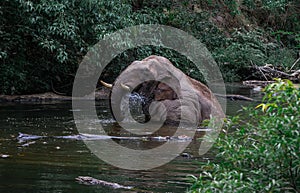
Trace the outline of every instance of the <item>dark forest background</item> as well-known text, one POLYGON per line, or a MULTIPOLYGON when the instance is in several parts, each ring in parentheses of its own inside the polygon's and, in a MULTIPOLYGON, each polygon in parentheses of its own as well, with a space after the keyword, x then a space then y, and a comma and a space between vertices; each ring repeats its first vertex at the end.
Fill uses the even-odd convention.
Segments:
MULTIPOLYGON (((100 0, 1 0, 0 5, 0 94, 25 94, 55 91, 67 94, 71 93, 73 81, 79 64, 89 49, 107 34, 114 32, 119 29, 140 24, 161 24, 175 27, 185 31, 202 41, 207 47, 217 62, 226 81, 239 81, 251 78, 250 68, 254 65, 261 66, 270 63, 286 72, 299 56, 300 44, 300 4, 298 0, 190 0, 100 0)), ((112 83, 119 72, 134 60, 145 58, 153 53, 167 57, 179 68, 192 77, 201 80, 202 76, 189 61, 174 51, 156 47, 146 46, 130 50, 115 58, 111 63, 117 64, 118 68, 107 68, 103 74, 103 79, 112 83)))

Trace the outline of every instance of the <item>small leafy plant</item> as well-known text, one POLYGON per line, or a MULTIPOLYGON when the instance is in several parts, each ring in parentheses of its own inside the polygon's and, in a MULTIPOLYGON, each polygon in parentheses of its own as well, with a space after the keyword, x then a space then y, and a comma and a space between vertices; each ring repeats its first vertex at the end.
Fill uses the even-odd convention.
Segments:
POLYGON ((300 99, 300 89, 295 88, 293 84, 288 80, 282 80, 278 79, 275 83, 270 85, 265 88, 265 95, 263 99, 263 103, 254 107, 250 107, 244 108, 243 112, 247 114, 249 122, 244 122, 241 117, 234 117, 226 124, 225 128, 226 132, 221 135, 215 144, 218 154, 213 162, 204 163, 201 167, 202 172, 199 177, 191 176, 193 184, 189 192, 286 192, 300 192, 300 99))

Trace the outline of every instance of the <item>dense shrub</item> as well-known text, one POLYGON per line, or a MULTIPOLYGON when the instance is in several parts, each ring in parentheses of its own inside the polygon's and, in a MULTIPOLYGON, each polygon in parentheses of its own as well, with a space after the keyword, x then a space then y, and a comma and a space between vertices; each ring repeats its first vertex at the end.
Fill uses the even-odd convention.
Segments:
POLYGON ((125 27, 131 23, 125 16, 131 14, 131 7, 127 4, 122 4, 121 1, 108 1, 88 0, 84 1, 74 0, 67 1, 61 0, 50 1, 42 0, 33 1, 23 0, 3 0, 1 3, 1 47, 0 54, 1 66, 0 77, 1 87, 0 92, 9 94, 14 92, 19 93, 38 92, 50 90, 51 86, 63 91, 67 90, 71 91, 73 79, 77 68, 80 61, 87 51, 88 47, 96 43, 104 34, 109 33, 121 28, 125 27))
POLYGON ((201 165, 202 172, 199 177, 191 177, 194 183, 189 192, 288 192, 300 192, 300 151, 300 88, 296 89, 290 81, 284 81, 278 80, 277 82, 268 86, 265 90, 265 96, 262 103, 255 108, 251 107, 245 108, 244 112, 248 118, 249 122, 243 122, 243 117, 235 117, 227 122, 226 133, 222 134, 215 144, 218 153, 214 161, 201 165))
POLYGON ((287 67, 292 65, 296 58, 297 54, 296 50, 291 49, 282 47, 279 42, 271 37, 266 32, 259 30, 254 30, 249 32, 244 30, 235 30, 231 35, 231 37, 225 39, 225 46, 214 49, 213 55, 225 77, 226 81, 235 81, 244 80, 251 77, 250 68, 256 65, 259 66, 267 64, 271 64, 274 66, 283 67, 287 67))

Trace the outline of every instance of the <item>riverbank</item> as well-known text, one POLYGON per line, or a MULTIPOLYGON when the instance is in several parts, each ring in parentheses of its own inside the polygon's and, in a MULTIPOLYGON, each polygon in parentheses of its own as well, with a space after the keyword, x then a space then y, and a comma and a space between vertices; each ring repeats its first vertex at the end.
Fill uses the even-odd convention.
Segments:
MULTIPOLYGON (((45 93, 36 94, 20 95, 0 95, 0 103, 3 102, 33 102, 52 101, 70 101, 72 100, 72 96, 59 95, 52 92, 47 92, 45 93)), ((109 97, 110 90, 105 88, 101 88, 95 92, 95 100, 99 100, 108 99, 109 97)), ((85 99, 93 99, 92 95, 89 96, 85 97, 83 98, 85 99)))
MULTIPOLYGON (((72 100, 72 96, 63 95, 54 93, 55 92, 48 92, 44 93, 35 94, 21 95, 0 95, 0 103, 11 102, 21 103, 24 102, 37 102, 66 101, 70 101, 72 100)), ((229 83, 231 84, 226 84, 227 95, 221 95, 217 93, 214 94, 218 97, 220 97, 227 98, 231 100, 242 100, 253 101, 253 99, 247 97, 253 97, 250 91, 254 88, 253 87, 245 85, 241 83, 229 83)), ((95 95, 95 100, 104 100, 109 99, 110 91, 111 90, 105 87, 101 87, 96 90, 95 95)), ((80 98, 80 97, 77 99, 87 99, 92 100, 94 99, 92 95, 91 95, 80 98)))

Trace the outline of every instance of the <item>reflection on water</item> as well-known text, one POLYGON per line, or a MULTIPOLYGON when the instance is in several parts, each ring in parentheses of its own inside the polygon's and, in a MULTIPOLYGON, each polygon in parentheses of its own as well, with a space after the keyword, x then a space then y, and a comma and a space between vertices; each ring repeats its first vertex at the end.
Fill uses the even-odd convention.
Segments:
MULTIPOLYGON (((226 92, 229 94, 241 95, 249 97, 253 99, 258 102, 253 102, 254 103, 258 103, 260 102, 263 95, 262 96, 262 92, 257 91, 253 89, 248 89, 250 88, 245 87, 238 83, 229 83, 231 84, 226 84, 226 92)), ((238 101, 227 100, 227 108, 226 115, 236 115, 238 112, 242 107, 243 106, 247 106, 252 103, 248 101, 246 101, 238 100, 238 101)))
MULTIPOLYGON (((150 192, 174 192, 183 193, 188 186, 185 175, 192 174, 198 175, 198 161, 202 161, 210 158, 210 154, 205 155, 205 157, 198 157, 197 154, 199 146, 199 141, 194 140, 184 153, 166 165, 151 170, 141 171, 132 171, 120 169, 110 165, 102 161, 92 154, 81 139, 75 137, 79 134, 75 126, 73 119, 73 111, 80 111, 81 109, 71 109, 71 103, 66 102, 62 103, 33 104, 0 104, 0 155, 8 155, 9 157, 0 158, 0 193, 13 192, 31 192, 29 193, 47 192, 135 192, 131 190, 115 190, 107 187, 99 186, 88 186, 76 183, 75 178, 79 176, 91 176, 95 178, 128 186, 133 186, 138 189, 150 192), (30 134, 32 138, 21 140, 20 134, 30 134)), ((108 101, 101 101, 97 103, 97 109, 99 113, 99 118, 98 122, 102 124, 106 131, 113 136, 125 136, 121 129, 112 118, 108 108, 108 101)), ((127 147, 153 148, 166 142, 167 138, 160 138, 163 140, 153 140, 146 138, 137 138, 131 140, 127 138, 114 138, 116 142, 127 147)), ((228 114, 235 114, 236 109, 240 109, 240 105, 246 105, 250 103, 244 102, 228 101, 228 114)), ((157 135, 163 137, 172 136, 172 128, 166 128, 162 131, 158 131, 157 135)), ((203 132, 197 130, 197 137, 201 136, 203 132)))
MULTIPOLYGON (((190 173, 196 174, 197 164, 194 159, 188 159, 184 157, 179 157, 167 165, 147 171, 131 171, 120 169, 105 163, 91 153, 82 140, 77 140, 78 133, 75 126, 71 109, 71 103, 53 103, 51 104, 2 104, 0 107, 0 122, 1 126, 0 135, 0 154, 10 155, 8 158, 0 158, 0 192, 28 192, 32 193, 39 192, 125 192, 131 190, 114 190, 110 188, 99 186, 87 186, 79 184, 74 180, 78 176, 90 176, 107 181, 114 182, 124 185, 133 186, 142 190, 147 190, 155 192, 182 192, 187 188, 185 176, 190 173), (61 136, 74 136, 72 137, 63 137, 61 136), (31 134, 27 137, 25 134, 31 134)), ((108 101, 102 101, 97 104, 97 109, 103 112, 100 114, 105 117, 99 121, 114 135, 118 135, 119 129, 115 122, 111 118, 107 108, 108 101)), ((130 144, 140 144, 141 147, 146 145, 148 141, 150 145, 163 143, 165 141, 154 141, 137 139, 136 140, 120 139, 116 139, 118 143, 130 146, 130 144)))

